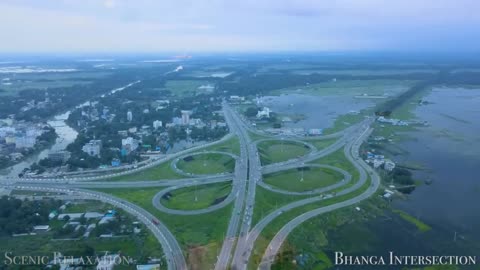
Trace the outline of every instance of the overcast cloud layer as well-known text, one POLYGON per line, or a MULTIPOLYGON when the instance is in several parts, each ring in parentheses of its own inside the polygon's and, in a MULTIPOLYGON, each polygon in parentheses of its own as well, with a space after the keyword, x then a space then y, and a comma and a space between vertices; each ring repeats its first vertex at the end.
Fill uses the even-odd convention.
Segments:
POLYGON ((477 13, 480 8, 480 1, 475 0, 279 0, 83 0, 1 0, 0 5, 0 31, 1 35, 0 52, 115 52, 130 51, 153 52, 169 51, 180 52, 213 51, 342 51, 348 50, 453 51, 478 51, 480 43, 480 17, 477 13))

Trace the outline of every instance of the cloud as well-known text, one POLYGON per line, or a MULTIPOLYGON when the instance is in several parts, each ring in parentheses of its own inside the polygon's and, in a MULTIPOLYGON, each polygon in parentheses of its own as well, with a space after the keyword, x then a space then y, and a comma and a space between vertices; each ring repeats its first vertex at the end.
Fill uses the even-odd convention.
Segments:
POLYGON ((133 1, 105 0, 59 1, 55 0, 1 0, 0 29, 4 42, 0 43, 0 51, 12 51, 107 50, 111 49, 140 51, 171 50, 187 51, 262 50, 349 50, 424 49, 430 48, 468 50, 480 48, 480 17, 474 13, 480 9, 480 3, 474 0, 391 0, 337 0, 333 1, 299 0, 140 0, 133 1))
POLYGON ((110 9, 115 7, 116 3, 115 4, 115 0, 105 0, 104 3, 104 5, 105 7, 110 9))

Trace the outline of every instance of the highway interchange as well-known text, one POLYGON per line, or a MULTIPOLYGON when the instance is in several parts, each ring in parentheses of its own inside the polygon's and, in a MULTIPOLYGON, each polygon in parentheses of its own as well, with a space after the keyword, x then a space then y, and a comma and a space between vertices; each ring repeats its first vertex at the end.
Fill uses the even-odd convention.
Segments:
POLYGON ((74 198, 99 200, 123 209, 137 218, 149 228, 161 244, 169 269, 187 269, 184 253, 174 236, 164 224, 147 211, 125 200, 101 192, 88 190, 88 188, 123 188, 146 187, 167 187, 153 197, 152 204, 159 210, 174 215, 197 215, 211 212, 226 206, 233 202, 233 209, 220 253, 215 264, 215 269, 246 269, 256 240, 263 230, 277 217, 287 211, 308 204, 351 193, 368 185, 365 191, 354 197, 309 211, 296 217, 282 227, 269 244, 259 266, 260 269, 269 269, 288 234, 308 219, 333 210, 353 205, 373 195, 380 185, 380 179, 377 173, 359 157, 359 147, 372 131, 370 125, 374 119, 369 118, 340 132, 315 138, 320 139, 338 138, 335 142, 321 150, 317 150, 311 143, 299 141, 310 148, 310 152, 304 156, 278 163, 262 166, 260 160, 257 146, 258 142, 269 139, 253 141, 249 133, 264 134, 250 127, 242 117, 225 101, 223 107, 224 116, 231 133, 218 141, 195 147, 174 154, 152 158, 145 166, 131 167, 124 171, 98 175, 54 178, 2 178, 0 182, 2 187, 9 189, 51 192, 70 194, 74 198), (297 193, 272 187, 262 181, 262 175, 305 166, 317 166, 335 170, 344 176, 343 180, 331 186, 304 193, 297 193), (229 155, 236 160, 233 174, 227 173, 212 175, 195 175, 179 171, 175 165, 178 160, 189 155, 207 153, 197 151, 223 142, 235 136, 239 138, 240 152, 239 156, 228 153, 216 152, 229 155), (181 188, 197 186, 232 181, 232 191, 222 202, 203 209, 193 210, 176 210, 167 208, 161 204, 161 199, 166 193, 181 188), (252 218, 255 205, 255 193, 257 184, 271 191, 289 195, 312 195, 312 197, 295 201, 276 209, 260 220, 252 227, 252 218), (187 177, 183 179, 160 180, 144 179, 137 181, 106 181, 110 178, 135 173, 158 165, 170 161, 172 169, 187 177), (328 165, 313 165, 308 163, 328 155, 343 148, 346 157, 354 166, 361 176, 354 181, 349 173, 341 169, 328 165), (345 187, 336 193, 330 191, 345 187))

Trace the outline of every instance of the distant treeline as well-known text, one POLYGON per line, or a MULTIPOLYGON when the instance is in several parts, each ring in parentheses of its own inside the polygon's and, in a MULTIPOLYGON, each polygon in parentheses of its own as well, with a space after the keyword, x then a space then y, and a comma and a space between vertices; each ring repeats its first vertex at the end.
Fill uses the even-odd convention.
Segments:
POLYGON ((242 73, 238 72, 233 75, 228 77, 224 80, 219 82, 217 89, 221 91, 225 91, 232 95, 249 95, 264 94, 270 91, 280 89, 291 87, 300 87, 306 85, 332 81, 334 78, 338 80, 427 80, 432 78, 432 74, 426 73, 397 74, 395 75, 374 75, 362 76, 331 74, 317 74, 303 75, 283 73, 269 74, 256 74, 252 71, 243 71, 242 73))
MULTIPOLYGON (((308 75, 293 74, 286 71, 275 71, 275 73, 257 73, 257 69, 250 66, 241 68, 240 70, 218 82, 217 90, 228 95, 234 95, 249 96, 261 94, 266 94, 270 91, 280 89, 292 87, 301 87, 310 84, 314 84, 332 81, 334 78, 340 81, 351 80, 413 80, 418 82, 405 92, 394 98, 378 106, 375 114, 388 116, 396 109, 405 102, 413 97, 416 93, 434 85, 480 85, 480 72, 449 72, 454 67, 446 68, 436 73, 420 72, 397 74, 369 75, 363 76, 343 74, 320 74, 316 73, 308 75)), ((371 67, 370 69, 381 70, 381 69, 371 67)), ((454 68, 462 68, 458 66, 454 68)))
POLYGON ((428 80, 430 81, 422 81, 414 85, 408 90, 395 98, 388 101, 384 103, 379 105, 375 111, 375 114, 379 116, 390 116, 391 113, 405 102, 407 101, 420 91, 424 90, 425 89, 433 84, 433 81, 428 80))
POLYGON ((411 99, 414 95, 423 90, 435 85, 480 85, 480 74, 473 72, 452 73, 448 71, 440 71, 431 78, 431 79, 419 82, 414 85, 408 90, 395 98, 388 101, 384 103, 379 105, 375 111, 376 115, 389 116, 393 111, 401 106, 405 102, 411 99))
POLYGON ((159 77, 158 74, 163 74, 172 68, 170 67, 157 67, 148 69, 138 68, 124 69, 112 71, 112 75, 96 79, 92 79, 92 83, 88 84, 80 84, 67 87, 60 87, 45 89, 28 89, 22 90, 15 96, 3 96, 0 100, 0 118, 4 118, 11 114, 15 114, 16 119, 30 121, 36 119, 41 119, 48 118, 58 113, 71 109, 75 106, 116 88, 124 86, 137 80, 143 80, 153 85, 163 85, 163 81, 154 80, 159 77), (49 102, 47 106, 43 107, 38 107, 24 111, 19 111, 19 109, 27 105, 27 103, 33 101, 35 105, 45 100, 48 96, 49 102))

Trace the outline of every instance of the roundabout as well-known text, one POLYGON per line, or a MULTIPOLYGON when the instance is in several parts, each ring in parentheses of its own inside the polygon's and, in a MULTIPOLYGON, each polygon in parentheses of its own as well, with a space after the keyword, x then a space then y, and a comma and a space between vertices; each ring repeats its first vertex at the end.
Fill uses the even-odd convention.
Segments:
POLYGON ((333 166, 327 165, 305 164, 292 169, 289 169, 265 175, 263 180, 258 183, 261 186, 267 189, 278 193, 282 193, 288 195, 301 195, 316 194, 330 191, 343 186, 350 182, 352 178, 351 174, 344 170, 333 166))
POLYGON ((311 143, 299 140, 291 139, 262 139, 255 142, 258 148, 260 159, 262 165, 266 165, 285 161, 307 155, 317 150, 315 146, 311 143))
POLYGON ((160 211, 170 214, 181 215, 199 215, 215 211, 224 207, 234 200, 236 193, 235 185, 232 186, 232 182, 226 182, 222 180, 208 182, 206 183, 200 183, 195 181, 184 185, 174 186, 164 189, 157 193, 152 199, 153 206, 160 211))
POLYGON ((171 164, 171 168, 177 173, 188 177, 197 176, 217 174, 229 174, 233 172, 235 167, 235 161, 239 158, 235 155, 227 152, 213 151, 204 151, 202 152, 192 153, 177 158, 173 160, 171 164))
POLYGON ((218 183, 186 187, 172 190, 162 196, 161 201, 162 204, 171 209, 178 210, 196 210, 210 207, 218 204, 225 200, 231 192, 232 186, 228 181, 223 183, 218 183))
MULTIPOLYGON (((226 152, 195 149, 162 158, 144 167, 132 169, 128 178, 121 182, 93 182, 101 177, 86 176, 77 182, 44 179, 23 183, 5 182, 6 187, 14 189, 28 188, 36 190, 40 188, 102 199, 121 208, 130 207, 133 214, 152 231, 163 248, 169 269, 187 269, 185 257, 185 246, 191 243, 205 246, 213 240, 221 244, 212 253, 212 261, 216 259, 214 269, 247 269, 252 254, 263 256, 257 263, 260 269, 269 269, 279 252, 283 242, 292 231, 310 218, 344 207, 351 207, 375 194, 379 186, 379 176, 359 157, 359 147, 371 132, 370 124, 372 120, 368 119, 354 127, 337 134, 325 135, 320 139, 336 139, 318 145, 319 149, 310 142, 295 139, 271 138, 252 141, 237 114, 225 103, 223 107, 224 116, 232 134, 239 139, 240 148, 237 155, 226 152), (343 158, 341 162, 319 159, 339 152, 343 158), (92 191, 82 194, 83 188, 103 188, 102 192, 92 191), (272 227, 276 230, 273 238, 264 240, 262 234, 273 233, 272 227), (290 197, 278 206, 274 198, 290 197), (262 186, 261 191, 256 193, 257 186, 262 186), (302 198, 288 195, 307 195, 302 198), (132 175, 141 171, 145 173, 132 175), (344 162, 350 166, 342 166, 344 162)), ((128 173, 116 173, 110 176, 122 176, 128 173)))

